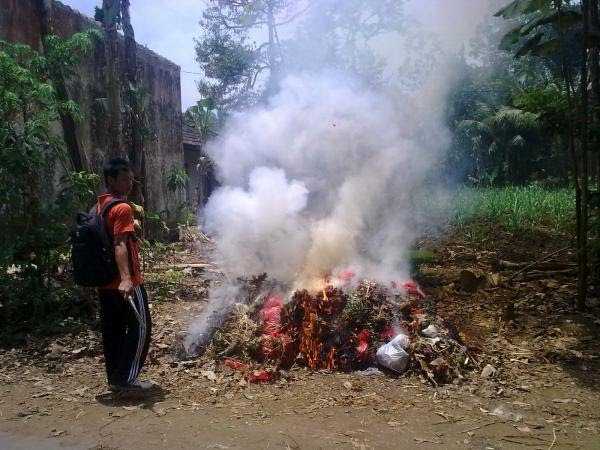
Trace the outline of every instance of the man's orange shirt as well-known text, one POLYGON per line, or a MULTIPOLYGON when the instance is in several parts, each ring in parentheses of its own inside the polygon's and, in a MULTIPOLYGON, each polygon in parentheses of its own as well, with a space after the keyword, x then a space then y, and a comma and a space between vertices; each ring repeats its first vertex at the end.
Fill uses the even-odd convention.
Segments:
MULTIPOLYGON (((142 284, 143 280, 140 263, 139 254, 139 245, 135 235, 134 218, 133 209, 130 204, 125 202, 116 205, 111 208, 106 217, 106 223, 109 234, 114 238, 121 236, 128 236, 127 245, 129 256, 129 266, 132 284, 135 286, 142 284)), ((108 193, 98 196, 97 211, 99 213, 103 206, 115 197, 108 193)), ((121 279, 119 274, 111 283, 101 289, 118 289, 121 279)))

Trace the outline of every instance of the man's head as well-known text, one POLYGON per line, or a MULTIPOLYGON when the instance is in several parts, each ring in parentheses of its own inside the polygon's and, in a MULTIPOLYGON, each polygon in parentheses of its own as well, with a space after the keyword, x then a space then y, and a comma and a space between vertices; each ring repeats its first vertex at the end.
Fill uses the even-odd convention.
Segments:
POLYGON ((131 191, 133 184, 133 175, 128 160, 118 157, 117 158, 113 158, 106 162, 103 169, 106 186, 109 191, 121 195, 126 195, 131 191))

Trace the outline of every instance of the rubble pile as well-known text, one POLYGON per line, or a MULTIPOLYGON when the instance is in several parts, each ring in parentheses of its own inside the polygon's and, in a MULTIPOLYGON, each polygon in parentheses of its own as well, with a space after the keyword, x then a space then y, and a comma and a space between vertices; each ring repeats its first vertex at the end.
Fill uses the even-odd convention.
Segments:
POLYGON ((436 315, 435 306, 414 282, 386 285, 366 280, 354 285, 325 284, 321 292, 313 293, 306 290, 299 290, 286 300, 280 292, 268 291, 258 296, 250 304, 236 304, 222 327, 216 331, 204 355, 222 361, 230 368, 248 372, 247 379, 257 378, 261 381, 270 381, 281 370, 285 370, 296 364, 315 370, 352 371, 378 366, 390 374, 414 370, 435 385, 452 382, 467 377, 477 364, 451 324, 436 315))

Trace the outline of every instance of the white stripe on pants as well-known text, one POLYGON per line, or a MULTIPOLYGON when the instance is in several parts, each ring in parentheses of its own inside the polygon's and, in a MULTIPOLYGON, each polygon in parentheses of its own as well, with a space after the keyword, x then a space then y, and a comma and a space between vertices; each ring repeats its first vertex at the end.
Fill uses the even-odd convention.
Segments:
POLYGON ((136 286, 134 289, 134 301, 142 321, 138 323, 139 329, 138 343, 135 357, 131 364, 128 382, 133 383, 139 374, 140 361, 143 350, 145 344, 147 328, 146 327, 146 311, 142 293, 140 287, 136 286))

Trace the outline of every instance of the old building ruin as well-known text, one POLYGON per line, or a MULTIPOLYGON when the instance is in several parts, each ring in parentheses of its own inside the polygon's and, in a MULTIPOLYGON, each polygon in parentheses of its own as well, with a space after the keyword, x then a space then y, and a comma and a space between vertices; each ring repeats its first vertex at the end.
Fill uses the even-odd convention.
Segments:
MULTIPOLYGON (((145 110, 150 136, 144 144, 146 183, 146 209, 167 217, 185 201, 195 208, 206 195, 206 180, 202 179, 204 172, 199 170, 198 161, 201 149, 198 141, 188 142, 188 164, 185 164, 181 106, 180 67, 167 59, 138 44, 137 49, 138 78, 147 98, 145 110), (191 183, 183 192, 169 192, 167 181, 169 171, 188 166, 191 183)), ((76 124, 76 134, 88 169, 99 173, 109 147, 108 124, 108 115, 106 111, 106 60, 103 42, 97 42, 93 53, 77 67, 75 76, 67 81, 68 96, 80 105, 84 119, 76 124)), ((0 39, 27 44, 37 50, 41 50, 42 30, 42 15, 39 0, 0 0, 0 39)), ((57 1, 52 1, 52 11, 53 33, 63 37, 95 27, 99 28, 101 24, 57 1)), ((126 79, 124 75, 124 44, 120 42, 120 62, 121 78, 126 79)), ((187 135, 194 134, 189 129, 187 135)))

